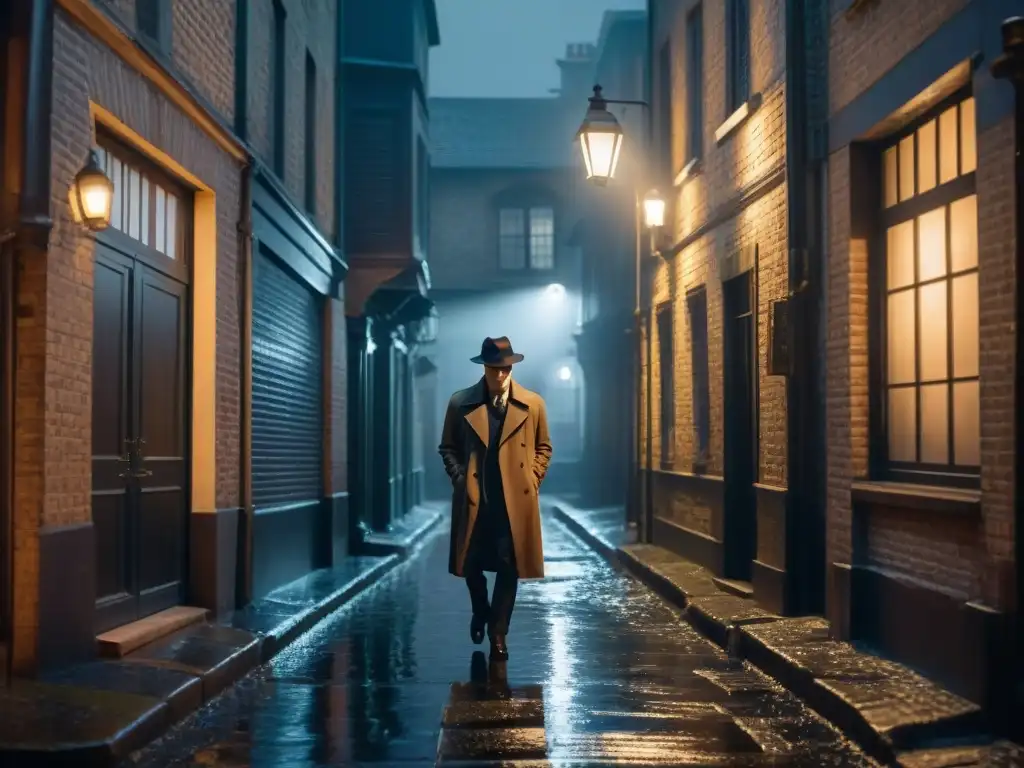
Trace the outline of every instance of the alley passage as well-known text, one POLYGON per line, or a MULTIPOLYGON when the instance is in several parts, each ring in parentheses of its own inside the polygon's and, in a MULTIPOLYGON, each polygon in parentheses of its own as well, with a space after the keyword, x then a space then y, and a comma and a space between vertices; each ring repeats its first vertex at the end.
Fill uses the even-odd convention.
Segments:
POLYGON ((544 529, 548 578, 542 582, 523 582, 509 638, 510 662, 489 667, 468 638, 468 601, 463 581, 447 575, 447 528, 425 542, 422 552, 346 609, 336 614, 141 754, 131 764, 157 768, 194 765, 299 768, 304 766, 417 765, 514 761, 516 765, 661 763, 709 766, 866 766, 871 764, 792 697, 749 668, 734 666, 645 588, 611 568, 548 516, 544 529))

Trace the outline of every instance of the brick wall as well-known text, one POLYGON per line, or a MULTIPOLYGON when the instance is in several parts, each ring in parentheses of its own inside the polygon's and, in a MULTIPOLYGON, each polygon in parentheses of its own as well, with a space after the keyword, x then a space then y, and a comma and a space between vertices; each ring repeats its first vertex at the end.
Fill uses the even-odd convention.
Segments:
MULTIPOLYGON (((1001 609, 1012 605, 1013 527, 1012 424, 1013 348, 1014 234, 1013 119, 1009 118, 978 132, 976 186, 978 199, 981 410, 982 520, 967 523, 933 513, 872 506, 865 554, 869 563, 963 600, 980 600, 1001 609)), ((868 403, 868 242, 851 235, 851 209, 859 203, 851 198, 851 150, 847 147, 832 154, 829 161, 829 221, 827 350, 828 530, 828 562, 851 561, 851 481, 868 473, 869 408, 868 403)), ((849 18, 835 14, 831 22, 830 81, 832 113, 846 106, 965 5, 965 0, 939 0, 931 3, 880 2, 849 18)), ((838 621, 837 605, 829 605, 830 617, 838 621)))
MULTIPOLYGON (((696 455, 693 414, 690 327, 686 293, 702 285, 706 287, 711 427, 707 474, 722 476, 724 467, 723 327, 722 285, 718 275, 721 260, 740 249, 756 244, 757 323, 760 413, 759 482, 783 487, 786 482, 786 423, 784 379, 767 376, 768 313, 771 303, 787 294, 786 185, 781 183, 690 243, 668 263, 659 266, 653 278, 653 303, 673 302, 675 417, 674 469, 689 473, 696 455)), ((740 127, 716 146, 714 132, 725 119, 725 3, 704 3, 703 149, 700 173, 685 180, 670 196, 670 241, 677 242, 706 226, 709 220, 721 220, 721 210, 757 182, 779 175, 785 164, 785 120, 783 3, 778 0, 751 0, 751 93, 761 93, 762 103, 740 127)), ((686 126, 685 18, 693 3, 656 3, 656 51, 670 35, 672 50, 672 168, 658 168, 658 177, 674 177, 683 167, 686 126)), ((711 520, 708 509, 697 501, 663 499, 658 513, 696 531, 713 534, 721 530, 721 521, 711 520)), ((656 325, 653 342, 653 451, 655 468, 660 465, 660 361, 656 325)))
MULTIPOLYGON (((311 53, 316 65, 317 78, 316 175, 316 210, 312 212, 320 229, 331 240, 336 233, 334 202, 334 121, 335 57, 337 0, 282 0, 286 12, 285 57, 286 64, 285 111, 287 129, 285 139, 284 185, 300 209, 305 210, 305 79, 307 50, 311 53)), ((273 2, 266 1, 249 4, 249 56, 248 69, 247 138, 254 151, 272 168, 273 140, 270 114, 273 107, 272 68, 273 2)))
MULTIPOLYGON (((17 420, 16 424, 15 593, 16 654, 31 652, 37 622, 38 527, 71 525, 91 520, 91 419, 93 303, 93 237, 71 220, 66 192, 93 142, 89 101, 104 107, 215 190, 217 197, 217 506, 238 505, 239 338, 236 266, 240 168, 126 64, 58 11, 55 22, 54 43, 52 150, 52 208, 54 223, 47 254, 24 252, 19 257, 17 420)), ((224 69, 211 68, 209 90, 216 91, 224 69)), ((230 50, 219 54, 233 60, 230 50)))

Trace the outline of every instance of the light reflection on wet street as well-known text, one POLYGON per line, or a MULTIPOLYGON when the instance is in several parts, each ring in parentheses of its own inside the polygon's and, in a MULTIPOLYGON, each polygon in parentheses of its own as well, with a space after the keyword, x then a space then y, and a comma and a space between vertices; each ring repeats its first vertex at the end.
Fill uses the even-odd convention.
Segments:
POLYGON ((732 663, 644 587, 614 570, 548 516, 545 522, 546 580, 522 582, 509 636, 510 661, 490 666, 469 638, 469 598, 463 581, 447 574, 448 528, 425 542, 422 552, 348 607, 327 620, 131 761, 138 766, 333 766, 435 764, 595 765, 862 766, 873 765, 799 702, 752 669, 732 663))

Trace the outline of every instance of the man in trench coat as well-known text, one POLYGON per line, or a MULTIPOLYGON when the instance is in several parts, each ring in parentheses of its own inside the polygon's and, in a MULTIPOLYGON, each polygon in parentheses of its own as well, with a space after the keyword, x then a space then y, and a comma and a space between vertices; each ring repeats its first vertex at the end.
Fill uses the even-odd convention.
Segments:
POLYGON ((453 486, 449 572, 466 579, 472 605, 471 638, 476 645, 483 641, 485 627, 491 642, 491 659, 502 661, 508 658, 506 639, 519 579, 540 579, 544 574, 539 492, 552 452, 544 402, 539 395, 512 381, 512 365, 523 360, 523 355, 515 353, 507 337, 487 338, 482 343, 480 355, 470 360, 484 366, 484 376, 473 386, 453 393, 447 408, 439 451, 453 486), (489 602, 485 571, 496 573, 493 596, 489 602))

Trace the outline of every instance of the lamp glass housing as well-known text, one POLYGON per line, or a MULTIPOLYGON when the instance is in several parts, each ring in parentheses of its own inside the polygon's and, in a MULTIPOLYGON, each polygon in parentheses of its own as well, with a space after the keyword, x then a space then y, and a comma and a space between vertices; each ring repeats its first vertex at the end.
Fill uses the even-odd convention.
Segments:
POLYGON ((644 198, 643 202, 644 218, 646 227, 651 229, 663 227, 665 223, 666 203, 663 197, 656 191, 650 191, 644 198))
POLYGON ((69 200, 72 216, 75 221, 95 231, 106 229, 110 225, 114 185, 100 167, 96 153, 92 152, 85 166, 79 171, 69 189, 69 200))
POLYGON ((624 135, 623 130, 615 116, 607 110, 607 103, 601 95, 601 86, 594 86, 594 94, 589 100, 589 107, 577 134, 587 173, 587 179, 602 186, 614 177, 620 157, 624 135))

